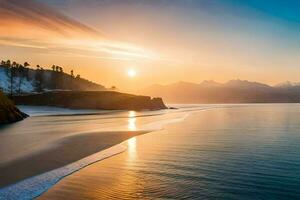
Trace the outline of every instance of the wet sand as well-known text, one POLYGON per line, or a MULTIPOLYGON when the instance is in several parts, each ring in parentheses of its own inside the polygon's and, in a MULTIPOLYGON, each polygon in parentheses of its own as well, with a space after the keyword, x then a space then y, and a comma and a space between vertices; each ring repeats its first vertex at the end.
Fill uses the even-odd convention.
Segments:
POLYGON ((132 137, 142 134, 147 133, 140 131, 126 131, 122 132, 99 132, 82 134, 78 135, 74 135, 60 139, 58 142, 56 142, 48 148, 31 154, 21 158, 8 162, 0 164, 0 188, 4 187, 22 180, 66 165, 79 160, 90 155, 118 144, 132 137))

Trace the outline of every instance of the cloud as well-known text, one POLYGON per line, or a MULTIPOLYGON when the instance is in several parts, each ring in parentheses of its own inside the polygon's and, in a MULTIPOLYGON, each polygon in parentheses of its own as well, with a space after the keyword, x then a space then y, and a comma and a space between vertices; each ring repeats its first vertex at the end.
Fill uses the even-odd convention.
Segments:
POLYGON ((42 3, 32 0, 0 0, 0 45, 19 47, 26 48, 43 49, 43 53, 47 53, 52 54, 54 49, 62 55, 65 49, 69 49, 68 55, 73 49, 76 53, 79 48, 82 56, 90 56, 90 52, 97 52, 96 57, 102 58, 125 59, 132 59, 136 58, 145 59, 149 59, 148 53, 144 50, 133 45, 114 40, 106 35, 102 32, 94 29, 69 17, 42 3))
POLYGON ((88 34, 92 36, 103 36, 102 34, 95 30, 77 21, 70 18, 47 6, 41 3, 31 0, 0 0, 0 22, 5 22, 25 24, 32 25, 41 28, 45 30, 51 31, 62 34, 67 34, 67 35, 72 33, 77 32, 88 34))

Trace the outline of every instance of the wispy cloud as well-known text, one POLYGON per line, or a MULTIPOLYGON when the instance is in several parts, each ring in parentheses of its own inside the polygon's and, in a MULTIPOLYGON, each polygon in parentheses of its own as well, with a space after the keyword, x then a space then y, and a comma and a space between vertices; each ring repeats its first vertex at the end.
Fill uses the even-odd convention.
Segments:
POLYGON ((144 50, 133 45, 116 41, 109 37, 101 31, 96 30, 65 15, 46 5, 33 0, 0 0, 0 45, 4 45, 27 48, 36 48, 48 50, 48 53, 53 52, 54 49, 62 54, 64 49, 68 48, 70 52, 73 48, 74 52, 80 48, 82 56, 89 56, 90 52, 98 52, 97 58, 118 59, 153 59, 154 55, 144 50))
POLYGON ((45 29, 45 30, 67 35, 75 32, 79 32, 99 37, 104 35, 103 34, 79 22, 68 17, 45 5, 41 3, 31 0, 0 0, 0 14, 1 22, 8 21, 12 23, 16 22, 33 25, 37 27, 45 29))

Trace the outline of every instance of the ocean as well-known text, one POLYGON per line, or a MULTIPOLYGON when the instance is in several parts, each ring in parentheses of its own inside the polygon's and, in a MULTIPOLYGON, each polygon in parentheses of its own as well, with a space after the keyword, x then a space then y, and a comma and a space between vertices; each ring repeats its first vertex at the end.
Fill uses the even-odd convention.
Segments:
MULTIPOLYGON (((50 173, 27 179, 23 182, 17 184, 0 190, 0 196, 10 191, 17 193, 22 190, 21 197, 31 198, 30 194, 38 195, 42 194, 41 199, 182 199, 300 199, 300 104, 242 104, 240 105, 175 105, 181 109, 171 111, 111 113, 100 116, 96 115, 73 115, 76 119, 84 117, 93 119, 97 116, 97 128, 105 130, 109 127, 134 131, 139 130, 150 130, 149 133, 134 137, 114 147, 126 147, 121 151, 107 156, 95 155, 85 160, 85 165, 78 167, 83 161, 78 161, 76 166, 66 173, 60 174, 65 168, 58 169, 54 180, 50 173), (26 181, 34 183, 32 188, 23 188, 26 181), (42 190, 36 191, 37 186, 43 182, 42 190), (103 128, 99 120, 108 120, 103 128)), ((91 127, 95 130, 95 124, 91 127)))

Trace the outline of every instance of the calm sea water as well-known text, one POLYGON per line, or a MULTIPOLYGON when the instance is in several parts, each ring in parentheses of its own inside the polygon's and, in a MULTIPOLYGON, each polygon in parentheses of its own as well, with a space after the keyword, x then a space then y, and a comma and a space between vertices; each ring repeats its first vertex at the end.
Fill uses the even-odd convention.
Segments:
POLYGON ((41 199, 177 199, 290 199, 300 199, 300 104, 270 104, 268 105, 246 105, 214 109, 192 114, 185 121, 165 126, 164 130, 154 132, 133 138, 127 142, 128 150, 123 153, 92 165, 64 179, 43 195, 41 199))
POLYGON ((51 107, 19 106, 20 109, 32 116, 20 122, 0 127, 0 199, 31 199, 43 193, 60 180, 66 176, 83 168, 88 165, 126 150, 126 145, 117 145, 128 138, 133 137, 139 134, 152 131, 159 130, 166 124, 182 121, 189 113, 222 107, 226 105, 183 105, 177 110, 142 111, 138 112, 134 111, 110 111, 88 110, 74 110, 51 107), (104 148, 108 148, 114 145, 116 146, 101 152, 104 148))

